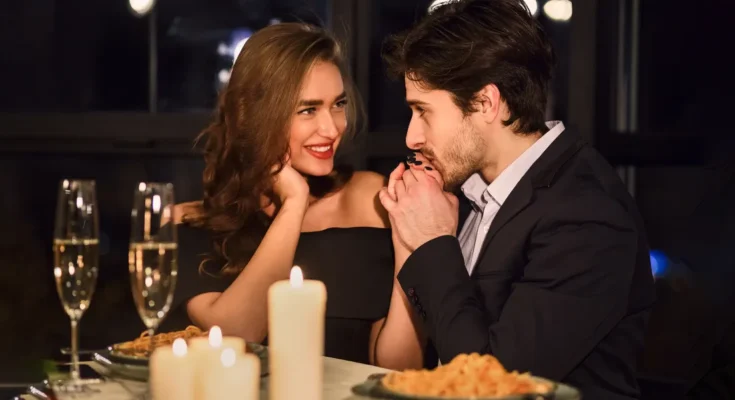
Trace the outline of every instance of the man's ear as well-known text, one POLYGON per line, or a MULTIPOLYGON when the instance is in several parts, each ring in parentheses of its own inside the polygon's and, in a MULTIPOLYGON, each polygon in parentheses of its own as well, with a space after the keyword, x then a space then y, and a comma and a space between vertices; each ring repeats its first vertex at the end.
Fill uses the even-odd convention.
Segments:
POLYGON ((487 124, 491 124, 493 122, 500 116, 501 104, 501 98, 499 90, 495 84, 488 84, 475 94, 476 107, 483 119, 487 124))

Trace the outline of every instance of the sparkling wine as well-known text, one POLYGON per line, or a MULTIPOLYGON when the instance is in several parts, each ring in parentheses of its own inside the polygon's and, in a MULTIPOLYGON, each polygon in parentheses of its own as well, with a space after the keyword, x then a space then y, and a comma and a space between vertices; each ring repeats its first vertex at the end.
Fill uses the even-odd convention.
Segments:
POLYGON ((131 243, 129 254, 129 269, 131 280, 132 291, 138 312, 145 325, 150 329, 155 329, 168 312, 172 302, 175 287, 177 271, 177 243, 145 242, 143 243, 131 243))
POLYGON ((73 240, 67 239, 56 239, 53 244, 54 258, 54 273, 57 289, 63 308, 72 320, 78 321, 89 307, 96 284, 98 273, 98 239, 73 240))

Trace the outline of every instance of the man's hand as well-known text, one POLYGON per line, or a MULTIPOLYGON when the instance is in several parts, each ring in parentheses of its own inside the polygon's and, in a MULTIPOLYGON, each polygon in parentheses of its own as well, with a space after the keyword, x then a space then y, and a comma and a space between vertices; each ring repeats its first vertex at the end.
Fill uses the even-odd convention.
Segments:
POLYGON ((390 175, 388 187, 383 189, 379 195, 382 204, 389 213, 393 229, 397 233, 401 243, 411 252, 432 239, 446 235, 455 235, 458 223, 458 202, 455 196, 449 193, 443 192, 440 182, 433 177, 428 176, 425 171, 415 168, 406 169, 401 163, 390 175))

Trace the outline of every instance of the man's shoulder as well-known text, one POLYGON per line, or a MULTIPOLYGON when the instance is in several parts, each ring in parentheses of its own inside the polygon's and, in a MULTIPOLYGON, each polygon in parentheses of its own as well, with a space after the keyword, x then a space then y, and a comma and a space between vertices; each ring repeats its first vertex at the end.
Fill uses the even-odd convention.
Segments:
POLYGON ((567 163, 560 169, 546 190, 555 197, 568 201, 573 199, 577 202, 584 201, 604 201, 612 200, 619 203, 631 203, 632 198, 617 172, 606 160, 602 155, 589 145, 585 145, 579 152, 569 159, 567 163))
POLYGON ((585 236, 590 231, 595 231, 602 229, 606 231, 630 234, 636 236, 645 235, 635 204, 599 185, 580 184, 575 186, 569 185, 556 196, 552 196, 545 200, 539 201, 540 209, 534 222, 534 227, 530 232, 530 236, 539 235, 545 237, 563 231, 572 236, 577 235, 585 236))

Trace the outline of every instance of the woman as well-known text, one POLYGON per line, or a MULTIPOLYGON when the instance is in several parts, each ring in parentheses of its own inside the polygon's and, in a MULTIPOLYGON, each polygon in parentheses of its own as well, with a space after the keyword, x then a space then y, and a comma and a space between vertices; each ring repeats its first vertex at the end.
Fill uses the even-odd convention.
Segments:
POLYGON ((267 290, 273 282, 288 278, 291 267, 299 264, 307 278, 324 280, 328 293, 325 344, 325 355, 397 369, 422 367, 422 345, 402 290, 394 282, 395 265, 404 261, 408 254, 399 248, 394 254, 389 221, 376 196, 385 183, 383 176, 334 166, 334 154, 344 137, 355 130, 358 109, 355 95, 346 77, 343 57, 337 42, 322 29, 302 24, 284 23, 261 29, 246 42, 232 70, 230 81, 221 95, 215 120, 200 136, 205 140, 204 201, 180 206, 183 224, 179 229, 179 281, 175 301, 184 303, 190 321, 205 329, 218 324, 225 334, 240 336, 251 342, 264 342, 267 332, 267 290))

